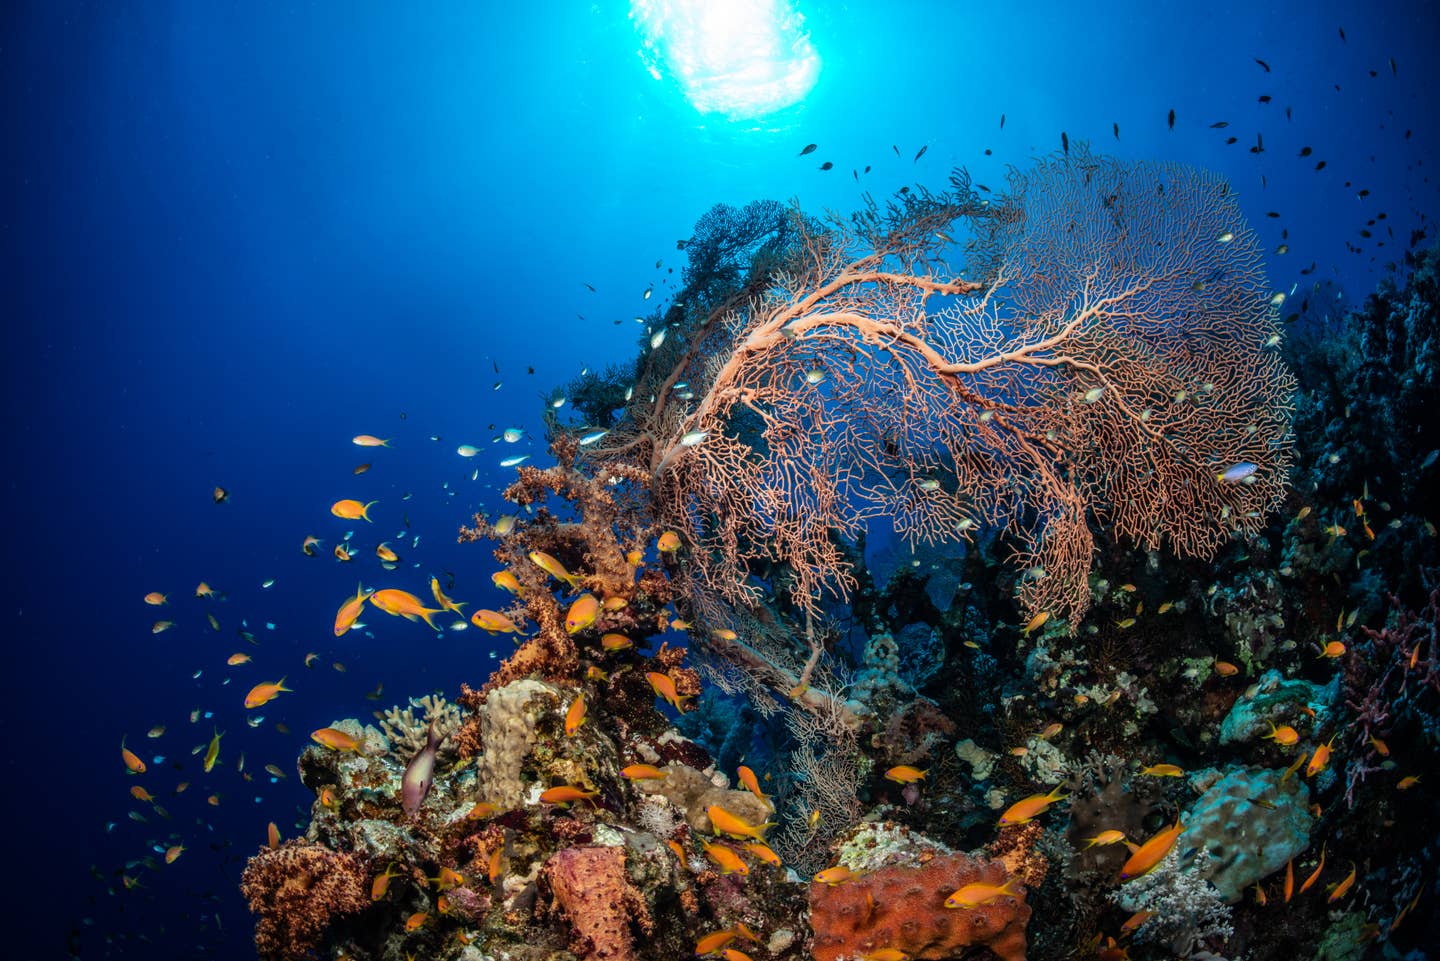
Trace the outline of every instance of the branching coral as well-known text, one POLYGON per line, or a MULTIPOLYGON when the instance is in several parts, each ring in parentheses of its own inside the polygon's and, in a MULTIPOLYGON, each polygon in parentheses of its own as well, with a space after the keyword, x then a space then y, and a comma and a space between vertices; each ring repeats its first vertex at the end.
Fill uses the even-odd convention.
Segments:
MULTIPOLYGON (((446 739, 463 723, 460 708, 439 695, 428 694, 420 698, 410 698, 406 707, 393 706, 385 711, 378 723, 389 741, 391 756, 405 764, 427 744, 429 724, 433 719, 438 736, 446 739), (420 718, 415 716, 416 707, 422 710, 420 718)), ((438 759, 441 764, 453 763, 458 755, 454 746, 446 742, 441 743, 438 759)))
POLYGON ((256 918, 255 945, 259 956, 267 961, 300 961, 310 957, 313 949, 319 946, 328 926, 336 917, 360 911, 369 905, 369 874, 363 861, 354 855, 336 852, 320 845, 294 839, 277 848, 264 850, 249 861, 242 876, 241 890, 256 918))

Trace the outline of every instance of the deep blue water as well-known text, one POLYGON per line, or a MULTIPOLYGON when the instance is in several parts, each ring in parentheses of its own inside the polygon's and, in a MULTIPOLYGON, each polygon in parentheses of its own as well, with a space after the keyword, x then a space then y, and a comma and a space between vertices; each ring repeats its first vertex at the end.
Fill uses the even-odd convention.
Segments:
POLYGON ((7 554, 7 875, 24 888, 13 958, 62 957, 72 927, 84 957, 250 957, 248 918, 236 889, 240 865, 274 819, 287 834, 310 797, 292 776, 307 731, 429 690, 482 682, 500 645, 473 630, 436 638, 422 627, 367 610, 369 633, 332 637, 334 610, 356 584, 383 576, 370 550, 386 538, 404 557, 400 583, 424 597, 428 572, 454 571, 457 598, 494 603, 486 549, 454 545, 455 530, 474 510, 500 507, 501 456, 543 453, 539 395, 578 372, 632 356, 647 286, 662 298, 684 262, 675 245, 712 203, 797 198, 808 211, 855 209, 864 189, 883 196, 909 182, 941 186, 952 164, 998 188, 1006 167, 1060 149, 1060 134, 1121 157, 1178 160, 1226 174, 1269 250, 1274 288, 1332 278, 1350 298, 1371 290, 1436 204, 1437 11, 1432 3, 1360 4, 1077 4, 801 3, 820 66, 819 81, 801 103, 758 120, 699 115, 670 80, 649 74, 625 2, 518 5, 43 1, 4 4, 0 94, 4 99, 3 192, 7 554), (165 822, 129 798, 120 737, 153 763, 144 782, 174 817, 165 822), (163 870, 132 870, 144 887, 117 893, 120 869, 175 833, 188 851, 163 870), (296 691, 267 706, 261 728, 247 728, 240 700, 252 682, 286 676, 296 691), (328 515, 337 498, 378 499, 373 526, 328 515), (207 777, 191 752, 214 727, 225 732, 220 766, 207 777), (361 555, 347 566, 327 555, 346 530, 357 529, 361 555), (393 450, 365 451, 349 443, 358 432, 395 438, 393 450), (202 579, 227 595, 209 603, 189 596, 202 579), (510 425, 528 431, 520 444, 491 444, 510 425), (305 534, 325 539, 321 558, 300 553, 305 534), (152 589, 173 595, 158 612, 140 601, 152 589), (252 665, 225 667, 233 651, 253 653, 252 665), (236 635, 243 619, 260 640, 253 648, 236 635), (156 616, 174 618, 176 629, 152 635, 156 616), (472 461, 454 452, 464 442, 483 449, 472 461), (292 774, 271 784, 267 762, 292 774), (253 782, 234 770, 242 750, 253 782))

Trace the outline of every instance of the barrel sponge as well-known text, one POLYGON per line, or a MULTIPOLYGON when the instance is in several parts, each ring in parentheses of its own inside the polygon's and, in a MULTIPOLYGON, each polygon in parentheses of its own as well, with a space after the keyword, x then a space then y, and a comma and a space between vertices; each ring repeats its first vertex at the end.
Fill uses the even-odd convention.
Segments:
POLYGON ((935 856, 916 864, 891 864, 834 886, 812 882, 809 893, 811 924, 815 934, 812 951, 813 961, 828 961, 865 956, 883 948, 897 948, 913 958, 931 961, 959 956, 966 947, 984 946, 1004 961, 1023 961, 1026 949, 1025 927, 1030 914, 1022 885, 1014 884, 1015 896, 1002 896, 973 908, 945 908, 945 898, 963 886, 976 882, 1001 885, 1010 877, 1002 863, 955 853, 935 856))
POLYGON ((1230 904, 1239 902, 1245 888, 1279 869, 1308 846, 1312 819, 1308 811, 1311 793, 1298 775, 1290 775, 1282 786, 1283 770, 1256 768, 1238 768, 1223 775, 1198 798, 1184 817, 1185 829, 1178 841, 1182 850, 1182 870, 1190 865, 1202 846, 1211 856, 1201 872, 1230 904))
POLYGON ((632 924, 648 934, 653 928, 653 922, 642 899, 627 880, 624 847, 596 846, 566 847, 546 860, 542 874, 556 905, 570 921, 573 934, 571 950, 586 961, 631 961, 635 957, 632 924))
POLYGON ((539 681, 522 679, 492 690, 478 711, 484 754, 478 758, 476 767, 480 797, 502 809, 518 808, 524 796, 524 785, 521 779, 522 765, 535 743, 537 721, 545 714, 554 712, 561 700, 558 689, 539 681))

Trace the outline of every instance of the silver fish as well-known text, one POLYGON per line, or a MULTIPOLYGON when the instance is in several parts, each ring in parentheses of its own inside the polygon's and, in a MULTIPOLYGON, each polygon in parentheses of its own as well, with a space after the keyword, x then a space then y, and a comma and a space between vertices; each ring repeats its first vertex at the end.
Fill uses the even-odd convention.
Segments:
POLYGON ((443 738, 437 734, 433 719, 429 726, 426 745, 408 762, 402 778, 401 793, 402 807, 407 814, 415 814, 422 805, 432 786, 437 753, 443 738))

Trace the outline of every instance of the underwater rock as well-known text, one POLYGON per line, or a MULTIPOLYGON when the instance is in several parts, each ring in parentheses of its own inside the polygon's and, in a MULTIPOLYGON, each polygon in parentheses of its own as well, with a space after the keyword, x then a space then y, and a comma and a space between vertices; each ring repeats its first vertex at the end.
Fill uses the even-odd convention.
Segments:
POLYGON ((1230 904, 1240 901, 1244 888, 1279 869, 1308 847, 1313 820, 1307 810, 1311 792, 1299 777, 1291 776, 1282 786, 1283 771, 1261 768, 1244 768, 1227 772, 1197 799, 1183 818, 1186 826, 1179 843, 1184 852, 1182 870, 1197 869, 1230 904), (1202 865, 1195 856, 1202 849, 1210 856, 1202 865))
POLYGON ((1220 745, 1251 741, 1270 733, 1271 725, 1297 724, 1302 715, 1301 708, 1308 706, 1318 711, 1328 708, 1330 700, 1321 686, 1302 679, 1284 677, 1280 671, 1272 669, 1263 673, 1253 688, 1254 693, 1237 700, 1221 724, 1219 740, 1220 745))

